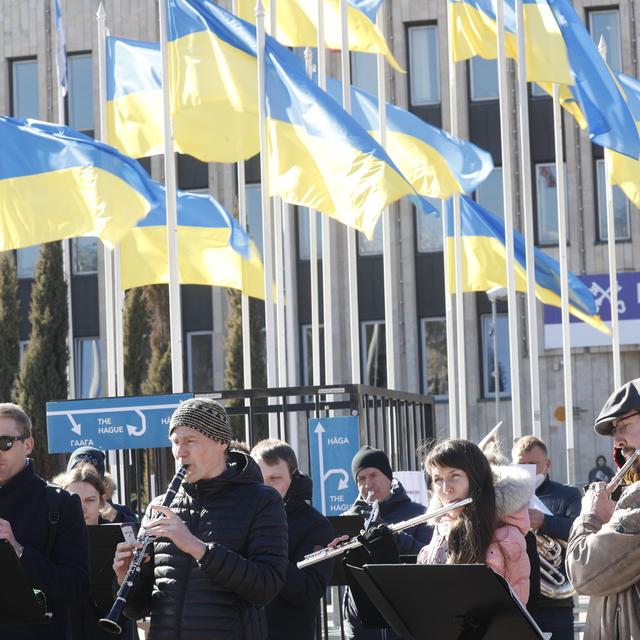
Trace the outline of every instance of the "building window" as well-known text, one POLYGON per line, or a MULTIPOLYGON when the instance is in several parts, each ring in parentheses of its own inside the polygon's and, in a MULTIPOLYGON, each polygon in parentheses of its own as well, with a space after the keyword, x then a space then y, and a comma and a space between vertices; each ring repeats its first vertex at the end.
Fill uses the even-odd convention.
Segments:
POLYGON ((606 9, 589 11, 589 27, 591 35, 597 46, 603 36, 606 44, 606 60, 608 64, 615 72, 622 72, 622 62, 619 9, 606 9))
POLYGON ((378 95, 377 76, 377 56, 363 52, 351 52, 351 67, 352 85, 366 92, 375 97, 378 95))
POLYGON ((448 394, 447 350, 446 337, 446 322, 444 318, 422 318, 421 323, 421 328, 423 355, 423 376, 425 393, 433 396, 437 399, 446 399, 448 394))
POLYGON ((262 216, 261 186, 258 182, 257 184, 249 184, 245 186, 246 209, 247 219, 247 231, 249 236, 255 243, 262 257, 263 247, 262 216))
POLYGON ((386 209, 378 219, 375 226, 373 236, 370 241, 363 232, 357 232, 358 254, 361 256, 367 256, 382 255, 383 251, 383 241, 382 216, 386 214, 390 215, 386 209))
MULTIPOLYGON (((558 245, 558 239, 557 175, 555 163, 536 164, 536 184, 537 206, 538 239, 539 245, 558 245)), ((566 218, 568 239, 569 218, 567 214, 566 218)), ((566 165, 563 165, 566 185, 566 165)), ((567 192, 565 188, 565 212, 567 204, 566 200, 567 192)))
POLYGON ((17 278, 28 279, 34 277, 35 267, 39 257, 41 245, 36 245, 16 250, 17 262, 17 278))
MULTIPOLYGON (((297 206, 298 233, 298 251, 300 260, 310 260, 310 226, 309 222, 310 218, 308 207, 297 206)), ((319 258, 322 254, 322 243, 321 214, 316 212, 314 216, 316 223, 317 251, 319 258)))
POLYGON ((417 245, 417 251, 421 253, 441 252, 443 248, 442 235, 442 213, 441 200, 432 198, 425 198, 440 212, 440 216, 425 213, 415 207, 416 223, 417 245))
POLYGON ((482 332, 483 388, 483 398, 495 398, 494 355, 494 346, 497 353, 499 391, 500 397, 511 396, 510 381, 509 343, 507 314, 496 314, 496 327, 493 326, 492 315, 481 315, 482 332))
POLYGON ((39 113, 38 78, 37 59, 34 59, 12 61, 11 66, 12 108, 11 113, 13 117, 22 119, 31 118, 39 119, 39 113))
POLYGON ((72 275, 78 275, 95 274, 98 270, 98 239, 93 237, 78 237, 72 239, 71 245, 72 255, 72 275))
POLYGON ((361 324, 362 377, 363 384, 383 388, 387 386, 386 367, 386 356, 385 325, 384 321, 362 322, 361 324))
MULTIPOLYGON (((625 240, 630 240, 631 236, 629 212, 629 206, 628 201, 623 191, 617 186, 613 186, 613 200, 614 214, 615 236, 616 241, 625 240)), ((605 166, 604 160, 596 160, 597 180, 597 204, 598 226, 598 239, 601 241, 608 241, 606 201, 605 174, 604 170, 605 166)))
POLYGON ((504 207, 503 176, 502 167, 494 167, 488 177, 476 188, 476 200, 481 206, 489 211, 499 218, 504 220, 504 207))
POLYGON ((489 60, 475 56, 469 61, 470 69, 471 100, 475 101, 490 100, 498 99, 499 95, 498 74, 497 60, 493 59, 489 60))
POLYGON ((70 126, 79 131, 93 131, 94 127, 93 110, 93 85, 92 58, 91 54, 78 54, 68 56, 69 89, 68 94, 68 121, 70 126))
POLYGON ((101 390, 99 337, 83 337, 74 339, 75 349, 75 371, 76 393, 76 398, 95 398, 102 395, 101 390))
POLYGON ((188 389, 192 392, 203 392, 213 390, 213 331, 196 331, 187 333, 187 357, 188 379, 188 389))
POLYGON ((437 25, 411 26, 408 31, 409 60, 410 102, 412 106, 436 104, 440 103, 440 88, 437 25))
MULTIPOLYGON (((302 342, 302 379, 303 385, 308 386, 314 384, 313 375, 312 348, 312 325, 302 325, 302 333, 303 337, 302 342)), ((320 354, 319 352, 320 364, 320 375, 321 381, 325 379, 324 344, 324 327, 320 324, 319 329, 320 354)))

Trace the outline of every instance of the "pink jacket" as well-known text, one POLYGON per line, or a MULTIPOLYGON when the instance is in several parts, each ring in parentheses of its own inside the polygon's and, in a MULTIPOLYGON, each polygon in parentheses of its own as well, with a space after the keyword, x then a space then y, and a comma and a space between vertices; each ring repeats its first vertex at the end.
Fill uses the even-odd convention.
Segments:
POLYGON ((529 588, 530 564, 526 549, 525 536, 530 527, 528 510, 526 506, 516 512, 501 519, 506 523, 496 530, 494 541, 488 548, 486 556, 486 564, 491 567, 494 571, 504 577, 522 604, 526 604, 529 597, 529 588))

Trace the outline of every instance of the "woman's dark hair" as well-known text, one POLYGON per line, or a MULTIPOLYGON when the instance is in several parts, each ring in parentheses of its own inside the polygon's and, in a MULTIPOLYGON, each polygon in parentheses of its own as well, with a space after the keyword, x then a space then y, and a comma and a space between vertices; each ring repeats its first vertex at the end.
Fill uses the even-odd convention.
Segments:
POLYGON ((426 472, 430 472, 433 467, 443 467, 456 468, 465 472, 469 480, 469 497, 473 498, 473 502, 463 508, 461 515, 451 527, 448 539, 448 548, 449 562, 453 564, 461 564, 484 563, 487 551, 493 540, 497 523, 494 485, 492 472, 488 460, 476 444, 466 440, 445 440, 430 450, 424 462, 426 472))

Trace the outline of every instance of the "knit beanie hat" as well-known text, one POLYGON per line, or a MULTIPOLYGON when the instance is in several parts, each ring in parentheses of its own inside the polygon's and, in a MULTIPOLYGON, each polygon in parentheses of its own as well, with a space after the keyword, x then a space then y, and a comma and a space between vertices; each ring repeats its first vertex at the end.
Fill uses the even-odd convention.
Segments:
POLYGON ((224 443, 229 443, 232 438, 228 415, 224 407, 213 399, 203 397, 189 399, 180 404, 173 414, 170 421, 169 436, 178 426, 186 426, 198 431, 207 437, 218 440, 224 443))
POLYGON ((385 452, 381 450, 365 445, 357 452, 352 461, 352 474, 355 480, 358 474, 362 469, 372 467, 379 470, 392 481, 393 475, 389 460, 385 452))
POLYGON ((105 473, 105 453, 98 449, 91 447, 85 446, 79 448, 72 452, 72 453, 67 466, 67 473, 72 470, 81 463, 88 463, 95 467, 96 470, 101 477, 104 477, 105 473))

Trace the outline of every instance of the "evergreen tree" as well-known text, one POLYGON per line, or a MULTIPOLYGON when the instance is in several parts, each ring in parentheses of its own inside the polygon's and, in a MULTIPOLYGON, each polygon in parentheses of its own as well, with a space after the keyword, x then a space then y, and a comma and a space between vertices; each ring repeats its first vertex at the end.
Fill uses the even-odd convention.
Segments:
POLYGON ((17 295, 18 287, 16 265, 13 252, 8 251, 0 254, 0 352, 2 356, 0 360, 0 402, 8 402, 13 400, 13 389, 19 369, 19 303, 17 295))
POLYGON ((140 395, 142 391, 142 384, 146 377, 147 370, 149 315, 144 289, 139 286, 128 291, 125 299, 124 322, 124 361, 125 395, 140 395))
POLYGON ((45 478, 52 478, 60 469, 58 459, 47 454, 46 417, 46 401, 66 399, 68 395, 68 382, 67 377, 68 355, 67 338, 68 330, 67 288, 63 272, 63 253, 60 241, 42 245, 39 259, 36 265, 30 305, 29 319, 31 326, 30 340, 21 365, 16 389, 18 402, 32 419, 35 442, 33 457, 39 474, 45 478))
POLYGON ((169 316, 169 302, 168 287, 164 285, 154 285, 145 288, 145 296, 149 311, 150 336, 149 336, 151 355, 147 372, 147 376, 141 387, 143 394, 171 393, 172 387, 169 316))

